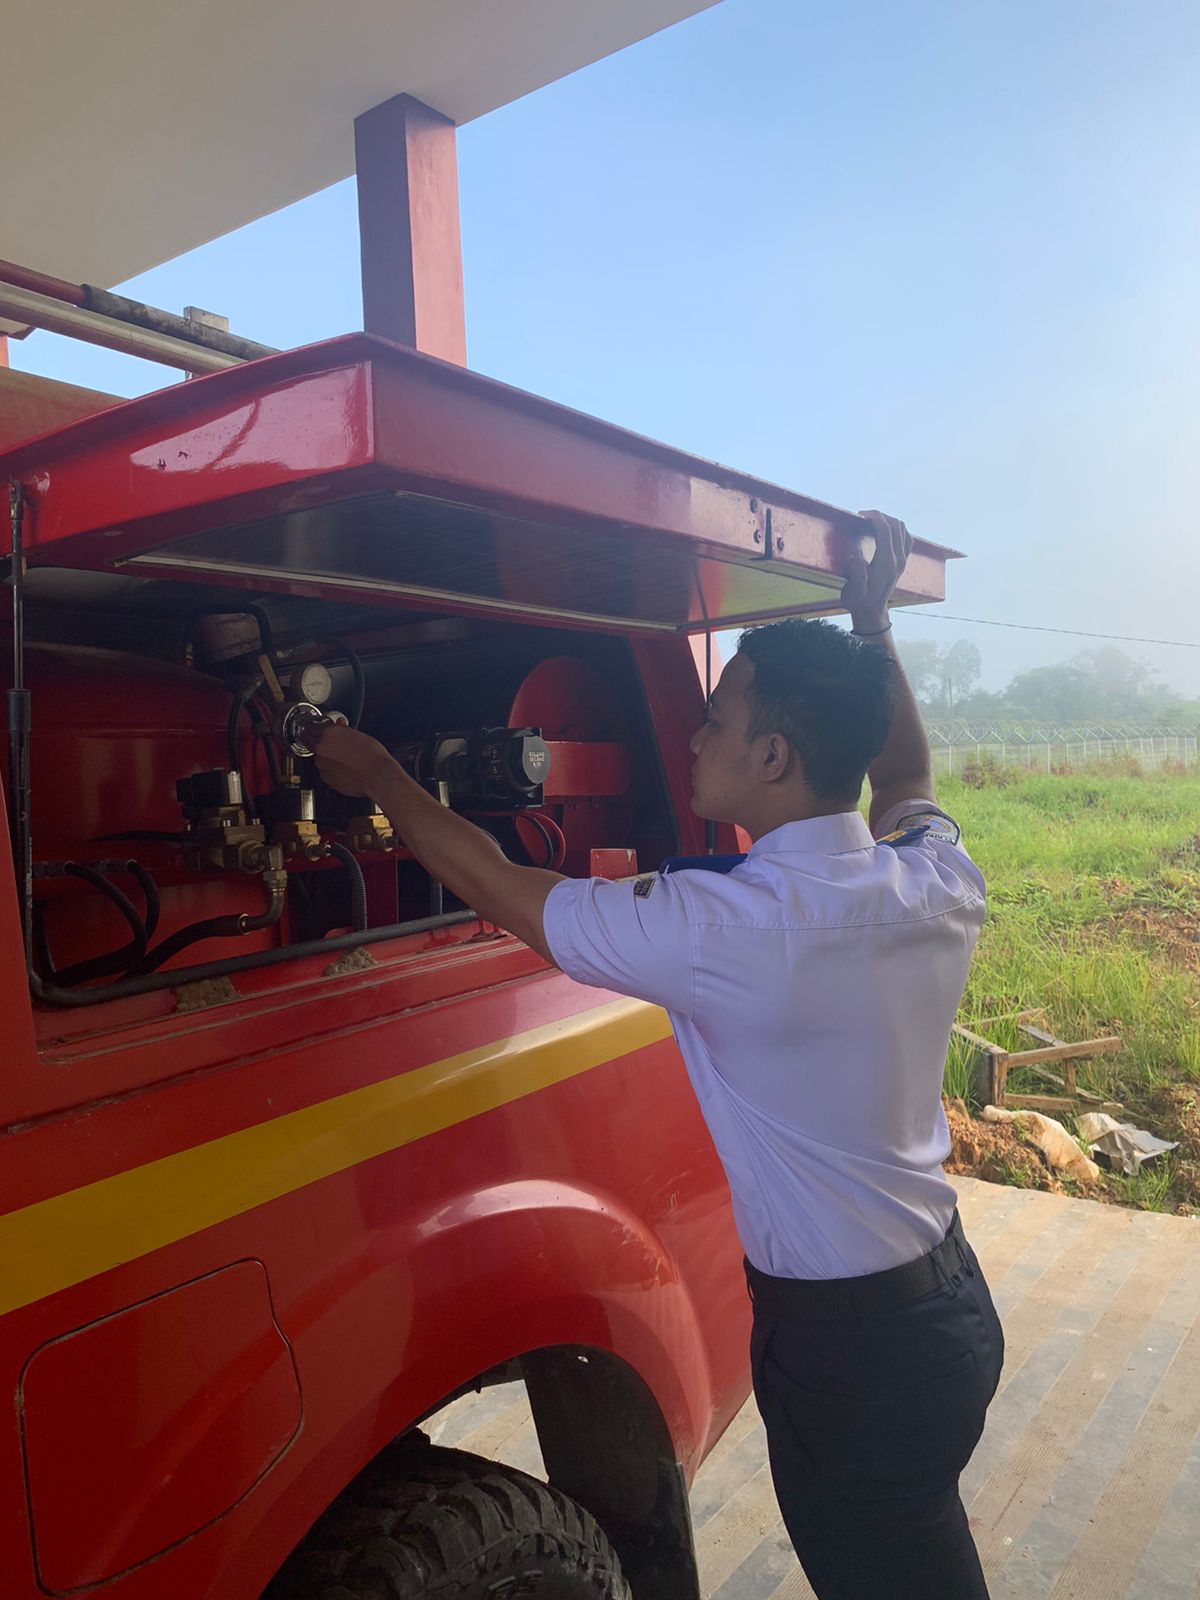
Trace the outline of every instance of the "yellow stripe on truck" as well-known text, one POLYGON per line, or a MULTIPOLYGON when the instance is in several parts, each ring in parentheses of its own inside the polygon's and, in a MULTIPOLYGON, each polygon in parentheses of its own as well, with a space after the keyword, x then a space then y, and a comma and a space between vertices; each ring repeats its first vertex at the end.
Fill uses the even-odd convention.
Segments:
POLYGON ((0 1316, 370 1159, 512 1102, 670 1036, 667 1014, 643 1002, 623 999, 381 1081, 91 1183, 0 1217, 0 1316))

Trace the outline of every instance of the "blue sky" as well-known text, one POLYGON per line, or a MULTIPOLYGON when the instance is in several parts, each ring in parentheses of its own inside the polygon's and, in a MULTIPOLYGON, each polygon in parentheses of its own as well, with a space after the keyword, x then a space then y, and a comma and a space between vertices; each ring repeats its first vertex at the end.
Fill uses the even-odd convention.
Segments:
MULTIPOLYGON (((724 0, 723 5, 460 130, 459 150, 470 364, 480 371, 842 505, 885 507, 920 533, 968 552, 950 571, 948 613, 1197 642, 1200 368, 1200 9, 1190 0, 1012 0, 976 5, 870 0, 724 0)), ((174 310, 192 303, 228 314, 235 332, 286 347, 360 326, 354 190, 347 182, 131 281, 126 292, 174 310)), ((168 372, 40 333, 11 348, 13 364, 128 395, 161 385, 168 372)), ((905 615, 900 637, 973 638, 992 688, 1023 667, 1063 659, 1089 642, 936 620, 905 615)), ((1128 645, 1178 690, 1200 696, 1200 650, 1128 645)))

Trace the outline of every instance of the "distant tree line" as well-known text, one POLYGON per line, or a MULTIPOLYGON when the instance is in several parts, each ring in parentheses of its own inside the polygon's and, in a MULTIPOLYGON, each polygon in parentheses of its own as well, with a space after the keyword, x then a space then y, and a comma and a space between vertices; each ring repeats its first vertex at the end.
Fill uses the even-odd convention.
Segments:
POLYGON ((978 647, 962 638, 945 647, 932 640, 897 641, 899 653, 924 713, 931 719, 950 718, 1069 723, 1106 721, 1153 723, 1166 728, 1194 730, 1200 722, 1200 699, 1185 699, 1157 680, 1151 667, 1109 644, 1086 650, 1059 664, 1032 668, 1016 674, 1006 688, 995 693, 981 689, 982 661, 978 647))

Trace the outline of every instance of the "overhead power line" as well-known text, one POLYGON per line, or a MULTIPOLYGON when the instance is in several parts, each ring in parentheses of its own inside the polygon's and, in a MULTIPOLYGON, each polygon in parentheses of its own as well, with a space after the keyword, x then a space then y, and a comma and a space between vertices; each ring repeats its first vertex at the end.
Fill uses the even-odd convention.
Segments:
POLYGON ((1158 639, 1063 628, 966 617, 914 608, 896 607, 891 615, 920 615, 922 619, 951 620, 961 623, 965 623, 1104 640, 1200 649, 1200 641, 1185 641, 1158 639))

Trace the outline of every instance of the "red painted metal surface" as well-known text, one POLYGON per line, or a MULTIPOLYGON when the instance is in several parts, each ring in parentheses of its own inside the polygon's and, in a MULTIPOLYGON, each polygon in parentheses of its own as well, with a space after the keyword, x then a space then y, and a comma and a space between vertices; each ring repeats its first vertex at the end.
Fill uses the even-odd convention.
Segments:
POLYGON ((637 854, 635 850, 624 848, 608 848, 606 849, 593 849, 590 854, 589 876, 613 880, 617 880, 636 875, 638 870, 637 854))
MULTIPOLYGON (((0 452, 80 418, 119 403, 118 397, 42 378, 26 372, 8 368, 0 353, 0 452)), ((0 347, 5 342, 0 335, 0 347)))
POLYGON ((577 796, 609 797, 626 795, 630 784, 629 753, 625 744, 614 743, 557 740, 549 742, 550 770, 544 789, 547 799, 577 796))
MULTIPOLYGON (((131 816, 140 828, 176 833, 184 822, 174 795, 177 776, 225 764, 229 697, 216 680, 193 670, 112 652, 33 644, 27 650, 27 679, 36 707, 31 744, 31 774, 36 799, 34 863, 121 857, 133 847, 103 839, 130 826, 131 816)), ((162 893, 161 936, 204 917, 261 910, 264 894, 256 879, 211 873, 201 877, 186 867, 180 850, 167 844, 141 844, 136 851, 153 870, 162 893)), ((125 921, 100 894, 74 878, 38 881, 37 891, 56 968, 120 946, 129 937, 125 921)), ((214 942, 205 947, 213 960, 277 943, 277 929, 214 942)), ((243 721, 243 769, 252 793, 266 787, 265 764, 243 721)), ((7 687, 7 662, 0 663, 0 686, 7 687)), ((185 951, 174 965, 195 958, 185 951)))
POLYGON ((217 1521, 264 1479, 295 1437, 301 1425, 301 1396, 292 1354, 275 1321, 264 1266, 258 1261, 240 1261, 51 1341, 32 1355, 19 1384, 25 1459, 38 1577, 45 1587, 58 1594, 115 1578, 217 1521))
POLYGON ((538 726, 552 749, 551 771, 545 787, 546 809, 564 835, 564 870, 575 876, 588 872, 591 851, 626 837, 632 810, 628 748, 630 736, 629 724, 609 685, 595 669, 575 658, 554 655, 542 661, 526 676, 513 699, 507 719, 510 726, 538 726))
MULTIPOLYGON (((477 606, 535 608, 539 573, 530 570, 530 551, 557 562, 553 604, 584 567, 610 553, 609 583, 635 565, 625 611, 650 613, 664 601, 664 560, 675 559, 666 580, 694 585, 696 571, 712 585, 710 614, 728 622, 781 609, 836 610, 839 580, 867 528, 856 516, 658 444, 432 358, 362 335, 272 357, 129 403, 63 429, 51 439, 0 455, 0 477, 16 476, 25 484, 31 505, 29 560, 108 568, 141 556, 140 572, 153 573, 152 553, 178 557, 185 537, 376 494, 411 494, 505 518, 496 586, 477 606)), ((900 601, 943 598, 945 561, 954 553, 918 540, 906 574, 900 601)), ((259 587, 344 597, 346 590, 285 566, 254 581, 259 587)), ((685 586, 664 625, 703 628, 705 607, 685 586)), ((198 555, 210 565, 213 549, 234 562, 245 537, 223 545, 213 534, 198 555)), ((421 604, 385 593, 372 575, 364 590, 379 604, 421 604)), ((167 576, 211 576, 164 564, 167 576)), ((578 609, 587 606, 587 583, 572 591, 578 609)))
MULTIPOLYGON (((470 1380, 524 1353, 561 1343, 610 1351, 644 1382, 688 1475, 746 1399, 748 1309, 726 1186, 673 1042, 659 1036, 489 1108, 336 1169, 322 1167, 323 1134, 286 1131, 284 1153, 311 1159, 312 1176, 152 1244, 105 1256, 89 1224, 94 1185, 158 1184, 174 1158, 218 1142, 222 1162, 284 1117, 329 1118, 356 1092, 425 1084, 417 1075, 542 1031, 599 1037, 595 1012, 613 997, 575 985, 515 940, 470 923, 373 946, 373 964, 348 969, 320 955, 235 975, 213 1005, 185 1011, 166 990, 76 1012, 33 1011, 18 985, 7 1015, 0 1083, 0 1236, 18 1241, 10 1270, 35 1286, 0 1318, 0 1392, 33 1400, 0 1413, 0 1571, 16 1600, 134 1566, 103 1589, 122 1600, 253 1600, 313 1519, 378 1450, 470 1380), (265 1374, 260 1417, 222 1451, 197 1439, 178 1486, 134 1479, 209 1376, 218 1393, 233 1394, 243 1370, 239 1348, 265 1374), (142 1374, 119 1418, 103 1395, 76 1462, 68 1461, 88 1373, 127 1365, 142 1374), (194 1347, 173 1330, 199 1283, 237 1290, 225 1311, 205 1301, 194 1347), (82 1537, 72 1542, 67 1522, 85 1471, 112 1476, 82 1537), (280 1454, 290 1414, 283 1342, 303 1396, 304 1427, 280 1454), (44 1262, 78 1258, 92 1264, 59 1287, 36 1289, 44 1262), (266 1278, 269 1314, 242 1267, 257 1261, 266 1278), (226 1324, 227 1344, 203 1348, 214 1319, 226 1324)), ((270 517, 292 540, 276 574, 252 585, 342 599, 345 592, 297 562, 330 520, 333 550, 386 547, 395 504, 411 519, 470 507, 459 533, 498 553, 486 604, 463 590, 461 609, 552 607, 574 559, 594 563, 576 588, 621 590, 631 631, 655 601, 661 552, 678 554, 717 600, 772 594, 763 573, 814 584, 811 605, 826 605, 862 528, 857 519, 373 338, 358 337, 264 361, 119 407, 0 457, 0 479, 16 474, 30 496, 30 565, 111 568, 138 554, 163 559, 198 539, 270 517)), ((221 757, 225 696, 200 675, 106 653, 88 670, 34 647, 34 846, 40 860, 83 850, 137 809, 146 826, 174 827, 173 778, 221 757)), ((619 822, 637 795, 672 813, 682 854, 704 849, 704 826, 690 813, 691 736, 703 710, 686 604, 666 631, 628 633, 638 695, 627 704, 579 660, 544 658, 514 693, 508 717, 567 747, 564 782, 616 785, 639 718, 650 759, 628 769, 628 793, 550 793, 546 809, 565 834, 571 871, 627 837, 619 822)), ((0 837, 0 961, 11 975, 25 966, 7 839, 0 837)), ((909 598, 939 595, 945 551, 919 546, 909 598)), ((244 886, 206 878, 174 889, 218 899, 244 886)), ((189 1216, 195 1193, 183 1188, 148 1214, 189 1216)), ((70 918, 54 930, 67 953, 70 918)))
MULTIPOLYGON (((616 1353, 647 1385, 689 1473, 745 1399, 747 1309, 724 1181, 673 1044, 666 1039, 219 1222, 0 1316, 0 1387, 33 1398, 29 1440, 14 1408, 0 1424, 0 1567, 16 1600, 112 1571, 125 1572, 103 1589, 123 1600, 252 1600, 316 1514, 381 1446, 473 1376, 534 1347, 580 1343, 616 1353), (191 1342, 169 1328, 180 1285, 213 1284, 249 1260, 261 1261, 279 1334, 291 1348, 304 1401, 304 1429, 278 1454, 288 1413, 281 1366, 255 1392, 246 1428, 221 1451, 198 1439, 175 1491, 149 1481, 168 1413, 185 1414, 205 1359, 217 1363, 228 1394, 243 1370, 234 1348, 279 1354, 258 1313, 220 1313, 229 1361, 210 1345, 211 1306, 190 1320, 191 1342), (116 1374, 131 1360, 143 1378, 102 1393, 80 1441, 77 1395, 98 1363, 116 1374), (82 1473, 109 1479, 73 1539, 67 1529, 82 1473), (127 1409, 117 1418, 106 1409, 119 1391, 127 1409)), ((0 1226, 25 1209, 441 1060, 582 1015, 612 997, 577 987, 515 941, 468 926, 375 947, 376 967, 330 977, 321 958, 238 975, 235 1000, 209 1011, 175 1013, 169 992, 113 1003, 91 1013, 38 1013, 35 1049, 28 1002, 18 995, 0 1082, 0 1226)), ((144 681, 98 675, 75 700, 37 649, 40 703, 56 696, 56 722, 35 754, 39 794, 73 761, 98 799, 86 827, 104 827, 132 777, 160 795, 181 758, 173 727, 220 744, 220 698, 203 679, 143 663, 144 681), (106 802, 105 773, 121 776, 106 802)), ((686 640, 640 640, 634 648, 685 849, 699 847, 698 826, 687 810, 688 735, 702 702, 686 640)), ((0 853, 0 954, 11 972, 22 961, 6 842, 0 853)), ((82 833, 66 786, 47 814, 66 844, 82 833)), ((613 733, 614 717, 598 698, 582 735, 613 733)))
POLYGON ((355 142, 364 321, 364 330, 446 360, 466 364, 466 350, 455 125, 410 95, 399 95, 355 119, 355 142))

